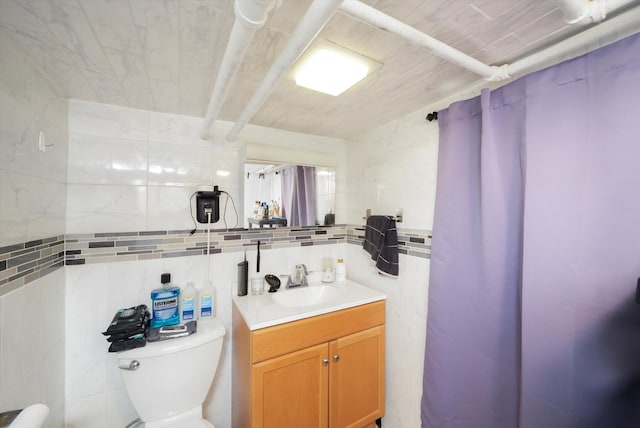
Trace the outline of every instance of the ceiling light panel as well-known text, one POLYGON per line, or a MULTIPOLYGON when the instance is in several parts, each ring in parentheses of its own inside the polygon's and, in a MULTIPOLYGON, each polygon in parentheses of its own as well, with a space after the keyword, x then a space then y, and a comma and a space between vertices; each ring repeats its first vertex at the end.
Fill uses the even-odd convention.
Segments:
POLYGON ((322 39, 316 39, 300 58, 292 70, 292 76, 297 85, 320 92, 335 96, 339 95, 376 70, 381 64, 363 55, 322 39))

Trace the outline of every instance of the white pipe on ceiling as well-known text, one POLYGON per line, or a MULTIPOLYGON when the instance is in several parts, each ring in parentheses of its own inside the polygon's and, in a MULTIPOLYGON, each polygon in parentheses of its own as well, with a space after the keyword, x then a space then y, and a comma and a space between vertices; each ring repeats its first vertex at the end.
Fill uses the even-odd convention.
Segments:
POLYGON ((563 57, 570 53, 589 46, 593 47, 596 42, 600 47, 600 40, 617 33, 624 33, 627 29, 639 28, 640 18, 640 7, 637 7, 624 13, 609 19, 595 26, 533 54, 506 66, 506 70, 509 75, 517 75, 532 71, 553 61, 567 59, 563 57))
POLYGON ((577 24, 583 22, 600 22, 606 17, 606 0, 556 0, 558 7, 564 14, 564 21, 568 24, 577 24))
POLYGON ((609 13, 631 4, 637 0, 556 0, 559 9, 563 12, 565 22, 569 25, 598 23, 604 20, 609 13))
MULTIPOLYGON (((234 141, 243 127, 248 123, 286 73, 331 17, 337 8, 355 18, 372 25, 384 31, 398 35, 410 43, 428 49, 436 55, 458 65, 483 77, 488 81, 501 81, 526 71, 531 71, 555 58, 559 58, 585 46, 600 38, 605 37, 639 22, 640 8, 636 8, 545 49, 513 63, 500 66, 490 66, 424 33, 357 0, 314 0, 281 54, 271 68, 260 86, 243 111, 227 137, 227 141, 234 141)), ((568 20, 580 23, 596 22, 598 18, 603 19, 608 12, 615 11, 638 0, 558 0, 568 20), (585 3, 604 3, 604 5, 586 5, 590 10, 585 13, 584 9, 585 3), (603 13, 601 7, 605 8, 603 13)))
POLYGON ((384 31, 398 35, 410 43, 427 49, 436 55, 448 61, 458 65, 481 76, 490 81, 497 81, 507 79, 509 76, 505 74, 501 67, 487 65, 464 53, 424 33, 357 0, 345 0, 340 7, 340 10, 355 18, 372 25, 384 31))
POLYGON ((291 67, 328 21, 337 9, 342 0, 314 0, 289 39, 285 47, 268 72, 256 92, 247 104, 231 130, 227 136, 227 141, 234 141, 243 127, 248 123, 291 67))
POLYGON ((234 7, 235 19, 227 46, 221 63, 200 132, 201 139, 209 139, 211 127, 216 119, 236 73, 240 65, 255 31, 265 24, 269 11, 278 5, 272 0, 235 0, 234 7))

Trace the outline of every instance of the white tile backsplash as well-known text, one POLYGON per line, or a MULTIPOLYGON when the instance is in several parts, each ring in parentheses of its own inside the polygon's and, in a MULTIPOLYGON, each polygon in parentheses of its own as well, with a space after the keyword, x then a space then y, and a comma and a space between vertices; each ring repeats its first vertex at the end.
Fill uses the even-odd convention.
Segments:
POLYGON ((212 145, 204 146, 185 144, 165 144, 152 142, 149 146, 149 176, 149 185, 156 186, 183 186, 190 187, 213 183, 214 177, 212 151, 212 145))
POLYGON ((67 202, 66 233, 110 232, 133 231, 146 230, 147 200, 147 186, 109 185, 74 184, 67 184, 67 202))
MULTIPOLYGON (((189 210, 189 201, 192 194, 198 190, 197 186, 187 187, 151 186, 148 189, 148 202, 147 225, 148 230, 189 230, 195 228, 194 223, 189 210)), ((195 202, 195 195, 192 200, 193 210, 193 216, 196 217, 195 202)))
POLYGON ((68 157, 69 171, 67 179, 68 183, 85 184, 111 184, 146 185, 148 172, 148 140, 135 140, 104 136, 96 136, 77 133, 70 133, 69 140, 69 153, 68 157))
POLYGON ((69 101, 69 134, 79 134, 143 140, 148 140, 149 120, 149 112, 143 110, 120 107, 116 106, 76 100, 69 101))
MULTIPOLYGON (((49 406, 53 414, 61 412, 64 405, 64 379, 65 375, 64 352, 65 343, 64 324, 64 286, 65 278, 64 269, 59 269, 54 272, 0 297, 0 412, 8 410, 23 408, 36 403, 41 402, 49 406)), ((49 425, 56 428, 62 425, 49 425)))

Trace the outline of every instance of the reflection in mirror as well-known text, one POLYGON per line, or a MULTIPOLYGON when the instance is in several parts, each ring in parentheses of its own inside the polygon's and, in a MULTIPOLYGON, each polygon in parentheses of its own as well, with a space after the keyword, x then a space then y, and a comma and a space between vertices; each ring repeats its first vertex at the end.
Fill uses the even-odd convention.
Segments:
POLYGON ((327 167, 260 163, 246 163, 245 168, 244 207, 244 228, 290 226, 288 227, 334 224, 335 200, 335 169, 327 167))

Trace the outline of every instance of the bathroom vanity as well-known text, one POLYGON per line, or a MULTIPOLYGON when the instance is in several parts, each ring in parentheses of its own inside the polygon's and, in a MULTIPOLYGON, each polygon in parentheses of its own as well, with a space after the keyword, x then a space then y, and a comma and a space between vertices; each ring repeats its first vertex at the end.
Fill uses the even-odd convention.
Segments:
POLYGON ((375 421, 384 415, 385 327, 385 295, 350 281, 333 285, 311 285, 305 289, 279 291, 281 299, 273 299, 278 293, 255 296, 234 297, 233 312, 233 428, 315 427, 322 428, 375 428, 375 421))

